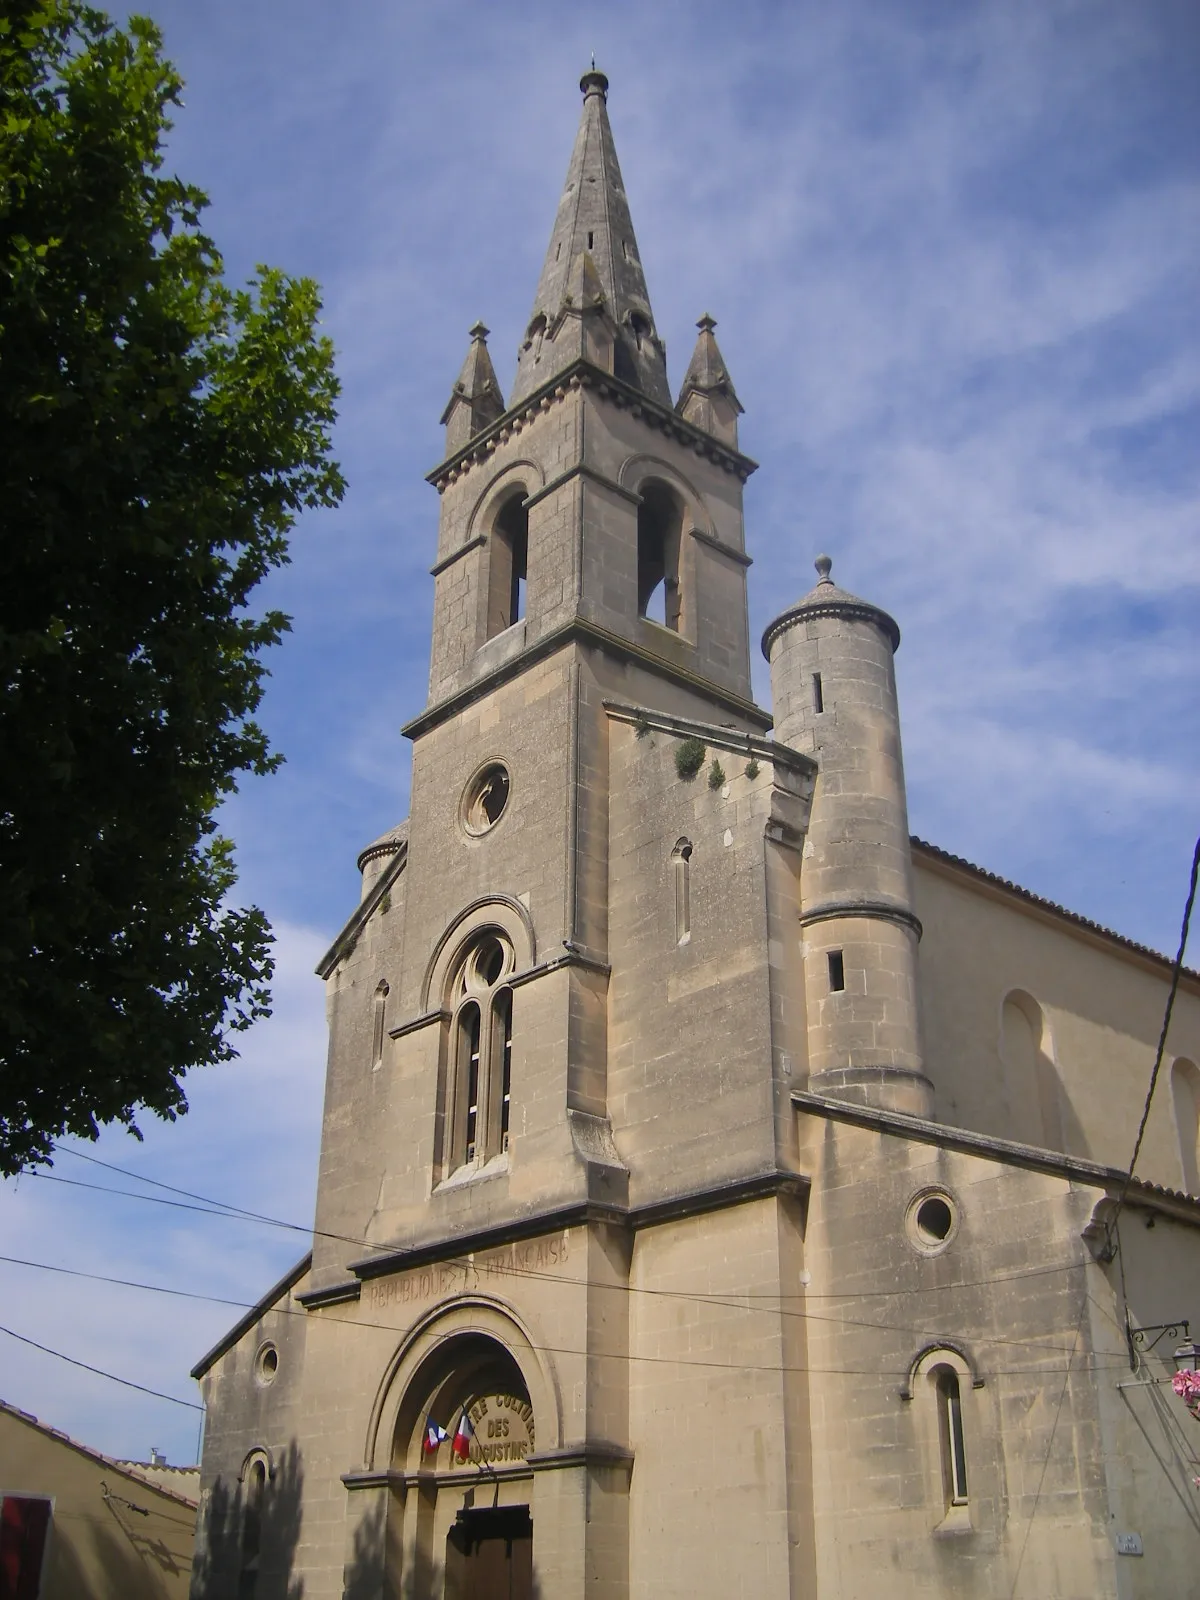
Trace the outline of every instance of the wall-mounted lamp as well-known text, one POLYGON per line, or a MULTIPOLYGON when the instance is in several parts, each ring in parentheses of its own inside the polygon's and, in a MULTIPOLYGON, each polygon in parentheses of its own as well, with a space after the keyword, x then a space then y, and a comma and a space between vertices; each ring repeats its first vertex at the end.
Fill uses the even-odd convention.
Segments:
POLYGON ((1182 1336, 1185 1343, 1177 1348, 1176 1354, 1178 1362, 1179 1351, 1196 1350, 1196 1346, 1190 1339, 1189 1319, 1178 1319, 1171 1323, 1138 1327, 1133 1324, 1126 1310, 1126 1333, 1131 1371, 1136 1372, 1140 1364, 1140 1356, 1153 1350, 1159 1342, 1165 1338, 1182 1336))

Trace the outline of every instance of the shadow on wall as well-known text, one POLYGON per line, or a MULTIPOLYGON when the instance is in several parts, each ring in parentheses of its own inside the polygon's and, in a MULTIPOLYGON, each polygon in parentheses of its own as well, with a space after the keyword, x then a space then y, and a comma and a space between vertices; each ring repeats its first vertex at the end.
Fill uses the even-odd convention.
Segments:
POLYGON ((232 1481, 218 1475, 201 1510, 191 1600, 303 1600, 304 1582, 293 1574, 302 1521, 303 1465, 299 1448, 293 1440, 277 1460, 260 1451, 250 1453, 240 1478, 232 1481), (260 1485, 256 1481, 254 1469, 261 1462, 265 1468, 260 1485))
POLYGON ((1191 1060, 1179 1058, 1172 1064, 1171 1083, 1174 1119, 1179 1149, 1182 1183, 1184 1190, 1191 1195, 1200 1195, 1200 1072, 1191 1060))
POLYGON ((1187 1430, 1197 1426, 1182 1404, 1163 1386, 1149 1384, 1135 1388, 1128 1386, 1120 1390, 1122 1401, 1146 1443, 1149 1453, 1159 1470, 1160 1494, 1172 1497, 1195 1532, 1200 1535, 1200 1508, 1197 1504, 1193 1481, 1196 1468, 1195 1445, 1187 1430))
MULTIPOLYGON (((425 1563, 403 1574, 398 1583, 381 1584, 388 1530, 385 1506, 381 1502, 365 1517, 356 1530, 351 1558, 344 1571, 342 1600, 415 1600, 473 1600, 489 1600, 492 1594, 515 1600, 548 1600, 547 1592, 534 1575, 529 1586, 519 1589, 506 1581, 495 1584, 488 1581, 501 1575, 491 1572, 479 1582, 474 1576, 460 1575, 457 1584, 452 1573, 448 1583, 446 1567, 440 1563, 425 1563)), ((394 1572, 401 1564, 400 1550, 391 1550, 387 1567, 394 1572)))
POLYGON ((183 1593, 184 1578, 190 1562, 183 1550, 190 1550, 192 1529, 184 1508, 180 1506, 180 1549, 173 1552, 161 1536, 149 1537, 134 1525, 141 1519, 109 1501, 105 1502, 106 1523, 91 1515, 55 1520, 50 1567, 55 1593, 86 1595, 94 1593, 98 1574, 103 1574, 106 1594, 183 1593), (159 1574, 168 1587, 160 1589, 153 1580, 159 1574), (76 1549, 77 1540, 88 1548, 76 1549))
POLYGON ((1013 990, 1004 999, 1001 1016, 1001 1058, 1004 1065, 1011 1137, 1039 1148, 1054 1150, 1087 1159, 1091 1152, 1086 1136, 1063 1084, 1054 1057, 1053 1039, 1044 1012, 1036 1000, 1025 991, 1013 990))

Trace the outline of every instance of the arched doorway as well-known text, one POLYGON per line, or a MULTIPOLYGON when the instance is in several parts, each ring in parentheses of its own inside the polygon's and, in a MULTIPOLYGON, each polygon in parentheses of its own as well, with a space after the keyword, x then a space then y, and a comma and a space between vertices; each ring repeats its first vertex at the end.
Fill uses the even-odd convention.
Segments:
POLYGON ((403 1500, 394 1502, 392 1537, 402 1548, 403 1594, 413 1600, 533 1600, 532 1470, 527 1462, 535 1447, 537 1422, 521 1367, 502 1343, 480 1332, 465 1332, 444 1342, 421 1363, 408 1386, 397 1416, 392 1449, 392 1473, 406 1484, 403 1500))

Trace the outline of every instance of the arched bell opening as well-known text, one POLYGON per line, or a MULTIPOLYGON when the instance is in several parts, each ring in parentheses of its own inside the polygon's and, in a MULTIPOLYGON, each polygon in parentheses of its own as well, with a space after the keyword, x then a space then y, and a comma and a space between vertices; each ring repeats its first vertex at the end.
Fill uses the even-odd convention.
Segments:
POLYGON ((392 1498, 388 1545, 403 1552, 400 1579, 388 1592, 420 1600, 533 1600, 532 1470, 527 1463, 536 1446, 536 1423, 530 1395, 519 1363, 499 1340, 472 1330, 444 1341, 420 1364, 406 1388, 392 1437, 391 1470, 407 1486, 403 1498, 392 1498))

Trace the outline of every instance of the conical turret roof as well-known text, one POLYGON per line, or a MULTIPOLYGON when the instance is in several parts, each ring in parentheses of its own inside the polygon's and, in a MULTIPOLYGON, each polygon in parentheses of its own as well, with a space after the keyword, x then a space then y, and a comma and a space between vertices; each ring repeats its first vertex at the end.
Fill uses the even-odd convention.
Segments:
POLYGON ((556 351, 552 336, 564 310, 573 309, 570 279, 578 258, 586 253, 603 297, 603 308, 615 329, 614 374, 665 406, 671 406, 663 345, 657 336, 606 107, 607 77, 593 68, 580 79, 585 104, 526 334, 521 345, 510 405, 518 403, 573 358, 569 346, 556 351))
POLYGON ((716 320, 706 312, 697 322, 698 334, 697 342, 680 390, 677 409, 682 411, 691 393, 706 395, 720 393, 727 397, 738 413, 743 411, 715 337, 716 320))
POLYGON ((461 401, 472 404, 490 421, 501 415, 505 409, 503 397, 486 344, 489 329, 481 322, 476 322, 469 331, 471 342, 462 368, 440 420, 443 425, 447 423, 456 405, 461 401))
POLYGON ((818 583, 801 600, 774 619, 765 630, 762 641, 763 654, 769 661, 771 646, 778 635, 799 622, 813 617, 830 616, 871 622, 890 639, 893 651, 899 647, 900 630, 893 618, 881 608, 846 591, 833 583, 831 576, 832 561, 828 555, 819 555, 814 564, 818 574, 818 583))

